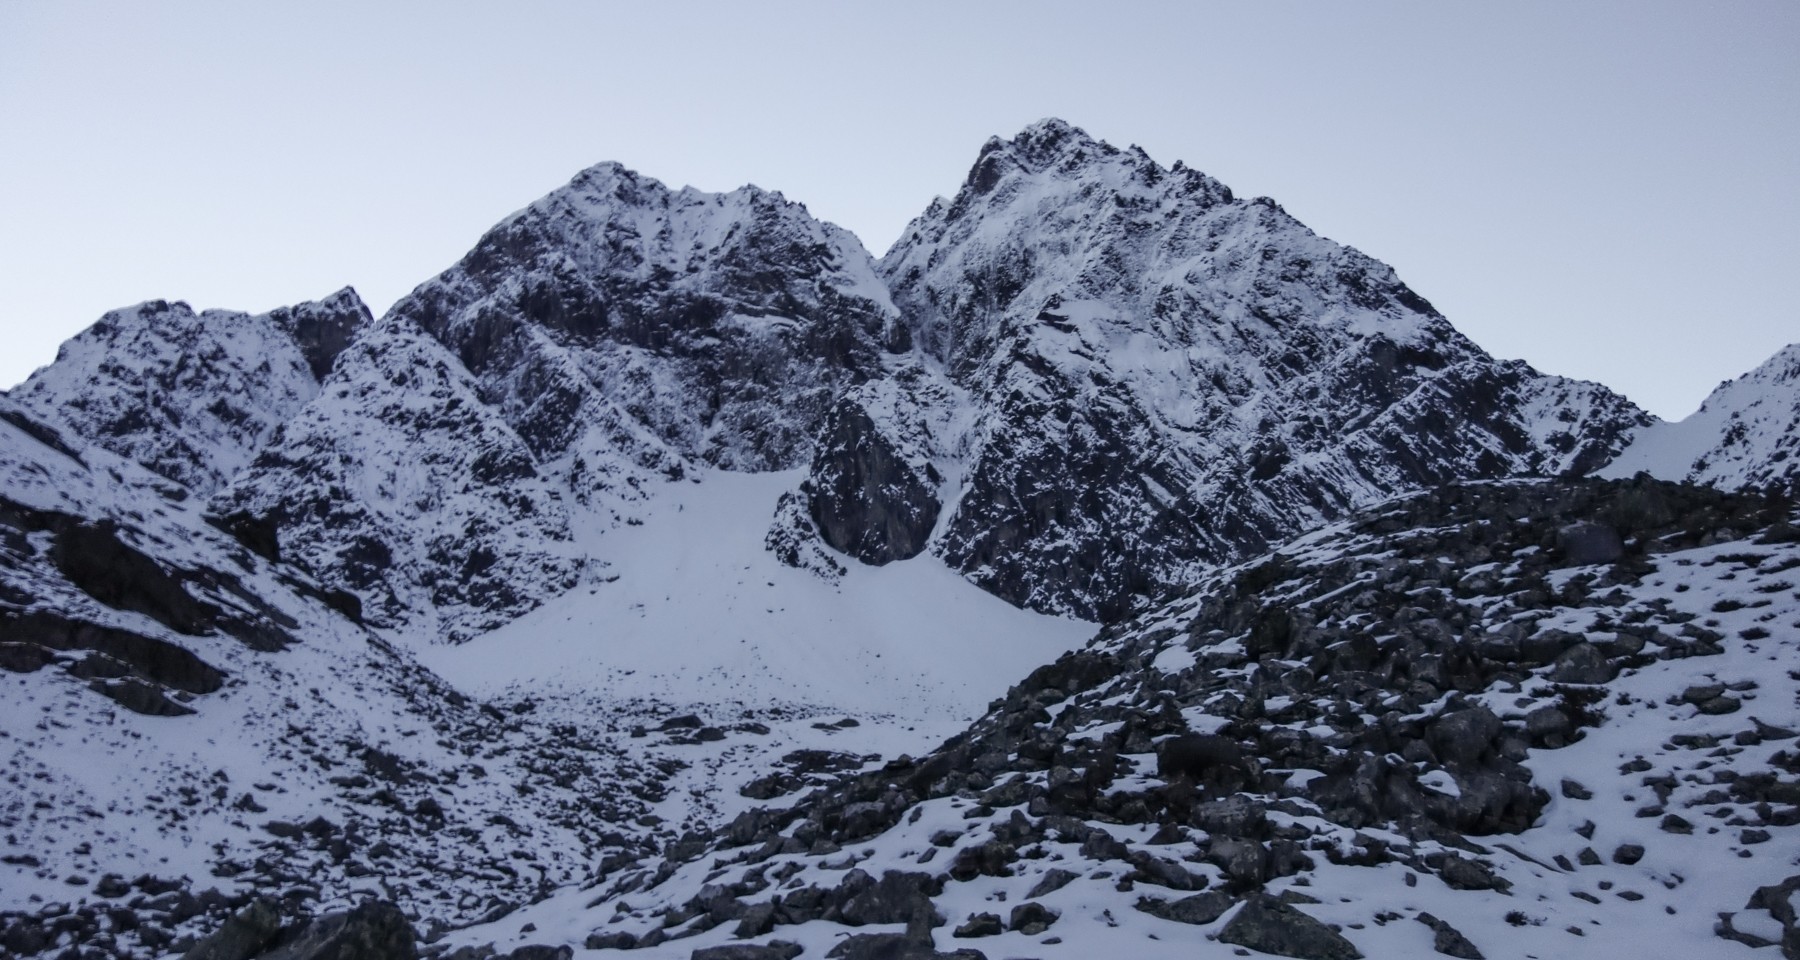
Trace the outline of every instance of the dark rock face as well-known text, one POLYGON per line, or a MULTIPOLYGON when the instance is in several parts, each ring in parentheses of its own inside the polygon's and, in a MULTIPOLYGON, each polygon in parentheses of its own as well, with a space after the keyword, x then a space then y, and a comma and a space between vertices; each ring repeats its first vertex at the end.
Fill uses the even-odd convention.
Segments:
POLYGON ((143 679, 187 693, 206 694, 219 689, 225 677, 222 673, 188 650, 163 640, 65 617, 49 611, 40 610, 18 614, 0 613, 0 623, 10 640, 56 651, 90 650, 102 654, 143 679))
POLYGON ((171 717, 192 714, 194 711, 168 698, 161 689, 138 680, 128 678, 114 682, 92 681, 90 688, 133 712, 149 716, 171 717))
POLYGON ((96 524, 60 523, 50 557, 64 577, 100 602, 116 609, 142 613, 180 633, 195 634, 202 632, 218 612, 187 594, 181 578, 165 571, 159 564, 121 540, 116 524, 104 521, 96 524))
POLYGON ((835 549, 874 566, 910 558, 922 551, 939 515, 935 472, 927 465, 927 476, 919 476, 880 432, 861 407, 847 401, 836 406, 826 422, 809 474, 809 513, 824 540, 835 549))
POLYGON ((227 533, 248 549, 272 563, 281 563, 278 525, 268 518, 258 517, 247 512, 240 511, 224 516, 208 517, 207 521, 227 533))
POLYGON ((866 254, 848 233, 817 221, 779 195, 748 187, 723 195, 673 190, 614 164, 600 164, 489 232, 463 261, 394 307, 451 349, 539 456, 571 446, 583 425, 565 422, 570 408, 611 402, 682 456, 737 469, 759 470, 799 465, 811 452, 813 437, 838 392, 875 372, 883 330, 893 323, 893 310, 866 254))
POLYGON ((346 287, 323 300, 279 308, 268 314, 269 321, 289 335, 300 349, 315 380, 323 382, 338 357, 365 325, 372 321, 369 310, 352 288, 346 287))

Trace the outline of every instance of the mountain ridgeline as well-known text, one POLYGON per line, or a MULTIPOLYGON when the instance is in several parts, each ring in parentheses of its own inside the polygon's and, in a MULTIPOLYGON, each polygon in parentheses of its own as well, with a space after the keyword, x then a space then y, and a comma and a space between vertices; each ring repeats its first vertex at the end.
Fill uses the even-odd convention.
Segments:
POLYGON ((1236 560, 1397 492, 1462 480, 1585 473, 1610 461, 1653 419, 1612 391, 1487 356, 1382 263, 1313 233, 1268 199, 1244 199, 1203 173, 1099 142, 1061 121, 1042 121, 1010 140, 991 139, 954 197, 933 202, 882 260, 779 194, 748 186, 725 194, 673 189, 614 164, 600 164, 496 227, 461 261, 372 321, 350 294, 261 318, 205 316, 157 303, 108 316, 14 394, 34 410, 211 498, 219 514, 247 514, 273 525, 293 562, 360 597, 373 621, 466 640, 601 572, 575 547, 577 529, 633 522, 660 485, 711 470, 806 470, 770 542, 820 542, 858 561, 879 564, 930 552, 991 593, 1030 609, 1107 621, 1214 564, 1236 560), (267 351, 237 341, 275 337, 322 309, 338 311, 267 351), (226 362, 191 363, 193 356, 259 357, 269 373, 251 377, 226 362), (192 420, 157 412, 208 410, 192 420))

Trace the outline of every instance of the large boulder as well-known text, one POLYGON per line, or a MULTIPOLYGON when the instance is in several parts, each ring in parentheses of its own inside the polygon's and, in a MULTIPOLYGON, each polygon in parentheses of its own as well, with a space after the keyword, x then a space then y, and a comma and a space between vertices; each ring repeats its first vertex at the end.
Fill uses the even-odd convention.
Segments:
POLYGON ((1363 956, 1350 941, 1325 924, 1272 897, 1258 896, 1247 901, 1219 934, 1220 942, 1247 947, 1256 951, 1304 960, 1359 960, 1363 956))
POLYGON ((262 960, 417 960, 416 935, 409 921, 395 904, 385 901, 369 901, 349 911, 325 915, 313 921, 294 938, 262 956, 262 960))

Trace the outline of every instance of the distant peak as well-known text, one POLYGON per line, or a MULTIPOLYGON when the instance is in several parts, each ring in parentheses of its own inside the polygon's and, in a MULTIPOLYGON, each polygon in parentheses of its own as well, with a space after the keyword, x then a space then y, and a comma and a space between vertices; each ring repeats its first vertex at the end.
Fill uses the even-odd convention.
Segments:
POLYGON ((369 312, 367 304, 352 285, 346 285, 321 300, 322 304, 341 309, 359 310, 365 313, 369 312))

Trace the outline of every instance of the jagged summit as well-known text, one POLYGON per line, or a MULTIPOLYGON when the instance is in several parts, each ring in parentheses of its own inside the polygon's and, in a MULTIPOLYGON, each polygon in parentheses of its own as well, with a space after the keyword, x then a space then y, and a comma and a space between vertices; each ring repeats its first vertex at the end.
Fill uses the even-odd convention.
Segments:
POLYGON ((1058 167, 1071 169, 1085 163, 1119 156, 1122 152, 1118 148, 1092 137, 1078 127, 1057 118, 1045 118, 1027 126, 1010 139, 994 136, 983 145, 977 160, 977 170, 983 162, 996 158, 1007 160, 1035 173, 1058 167))
POLYGON ((909 226, 901 242, 923 223, 928 223, 941 213, 946 220, 960 219, 978 199, 992 192, 1013 175, 1066 179, 1113 179, 1127 183, 1138 181, 1152 185, 1170 176, 1178 179, 1183 193, 1199 202, 1228 202, 1234 198, 1229 188, 1204 174, 1177 163, 1173 168, 1162 168, 1137 146, 1122 150, 1092 137, 1080 128, 1051 117, 1029 125, 1009 140, 995 136, 986 141, 957 195, 943 205, 935 204, 909 226))

